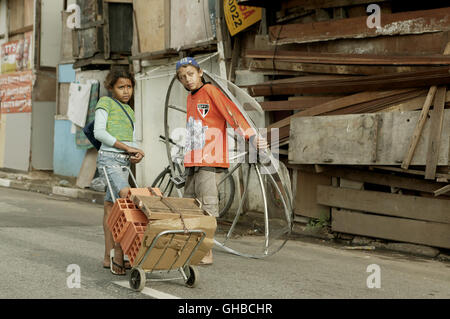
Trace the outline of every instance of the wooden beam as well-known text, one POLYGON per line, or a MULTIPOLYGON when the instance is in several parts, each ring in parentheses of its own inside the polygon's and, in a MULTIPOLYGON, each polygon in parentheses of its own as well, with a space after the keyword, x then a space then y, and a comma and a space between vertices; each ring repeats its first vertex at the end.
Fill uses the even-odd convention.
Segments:
POLYGON ((447 193, 450 192, 450 185, 447 185, 439 189, 434 192, 434 196, 439 196, 447 193))
POLYGON ((417 90, 415 91, 407 92, 370 101, 351 106, 330 112, 325 113, 324 115, 336 115, 351 114, 372 113, 380 110, 395 103, 397 103, 411 99, 422 95, 427 92, 424 90, 417 90))
POLYGON ((430 88, 421 112, 409 146, 408 151, 402 163, 401 167, 404 169, 408 169, 414 155, 415 150, 418 143, 424 127, 428 114, 431 105, 437 90, 437 86, 433 86, 430 88))
POLYGON ((166 58, 173 57, 178 55, 177 51, 174 49, 163 49, 165 50, 150 52, 144 52, 130 57, 130 60, 152 60, 166 58))
MULTIPOLYGON (((398 167, 384 166, 379 166, 375 165, 373 166, 369 166, 369 169, 375 169, 389 171, 400 173, 405 173, 414 175, 423 176, 425 175, 425 172, 420 170, 414 169, 408 169, 406 170, 398 167)), ((436 173, 436 178, 439 179, 446 180, 444 181, 450 180, 450 174, 440 173, 436 173)))
POLYGON ((428 153, 426 165, 425 175, 425 179, 435 179, 437 164, 439 156, 439 151, 441 140, 441 135, 443 126, 444 112, 446 92, 446 86, 442 87, 439 87, 435 95, 434 109, 431 113, 431 129, 429 134, 428 145, 428 153))
POLYGON ((359 93, 348 97, 338 98, 314 107, 309 107, 299 111, 299 112, 285 118, 284 119, 269 125, 269 129, 274 128, 287 128, 284 130, 280 130, 280 138, 289 137, 290 133, 289 126, 290 128, 290 121, 295 118, 304 116, 325 115, 339 115, 350 114, 375 113, 380 111, 394 103, 398 103, 421 95, 425 91, 416 90, 411 91, 398 91, 399 94, 382 96, 378 98, 369 99, 366 101, 362 100, 358 103, 353 105, 339 104, 346 101, 352 101, 349 103, 357 102, 364 96, 363 93, 371 93, 367 92, 359 93), (354 97, 356 100, 349 99, 349 97, 354 97), (318 108, 324 108, 321 110, 318 108))
MULTIPOLYGON (((396 175, 389 173, 384 173, 366 170, 333 165, 334 166, 320 166, 321 170, 320 174, 323 175, 343 178, 349 180, 366 183, 391 187, 422 192, 436 195, 437 190, 441 189, 446 184, 429 181, 423 179, 412 177, 407 177, 396 175)), ((310 165, 289 165, 289 168, 297 169, 299 171, 311 173, 316 170, 310 165)))
POLYGON ((294 202, 294 213, 300 215, 314 218, 329 219, 330 217, 330 208, 327 206, 317 204, 316 194, 317 196, 316 187, 318 185, 331 185, 331 177, 325 175, 313 174, 301 171, 297 175, 297 187, 294 202))
POLYGON ((96 55, 95 57, 84 59, 79 59, 75 62, 73 67, 74 69, 79 68, 90 65, 129 65, 129 61, 127 59, 113 60, 105 60, 100 57, 96 55))
POLYGON ((34 33, 33 45, 33 49, 34 61, 33 65, 34 69, 38 70, 40 69, 41 55, 41 33, 42 11, 42 0, 35 0, 35 21, 34 30, 33 35, 34 33))
MULTIPOLYGON (((401 167, 407 170, 411 162, 421 134, 426 120, 428 115, 428 112, 433 101, 438 87, 434 85, 430 87, 427 97, 425 101, 418 121, 412 137, 408 151, 402 163, 401 167)), ((446 46, 444 50, 444 55, 450 55, 450 41, 446 46)))
POLYGON ((317 203, 328 206, 368 212, 397 217, 450 224, 449 200, 412 196, 373 191, 359 190, 321 185, 317 185, 317 203))
POLYGON ((34 27, 33 25, 29 25, 9 32, 9 37, 12 37, 16 35, 22 34, 28 32, 33 31, 34 27))
POLYGON ((133 0, 104 0, 105 2, 114 3, 133 3, 133 0))
POLYGON ((339 93, 350 93, 366 91, 389 90, 396 89, 422 87, 428 87, 434 85, 444 85, 450 83, 450 67, 438 67, 423 71, 419 71, 365 76, 345 76, 338 79, 317 79, 309 77, 304 79, 302 77, 296 78, 287 81, 268 82, 260 84, 247 86, 251 96, 264 96, 281 95, 304 94, 339 93))
POLYGON ((232 82, 235 82, 236 76, 236 68, 237 68, 240 56, 241 48, 241 34, 237 34, 234 36, 233 43, 233 49, 231 55, 232 55, 230 65, 228 72, 228 80, 232 82))
POLYGON ((445 248, 450 248, 450 225, 446 224, 413 220, 401 218, 381 216, 345 210, 332 209, 332 229, 333 231, 385 239, 426 245, 445 248))
POLYGON ((281 9, 286 9, 300 6, 304 9, 308 9, 329 8, 343 7, 350 6, 355 6, 363 4, 370 4, 375 2, 378 3, 388 1, 386 0, 376 0, 378 1, 370 0, 317 0, 313 1, 309 0, 292 0, 288 1, 281 1, 281 9))
POLYGON ((324 103, 329 102, 338 98, 339 97, 333 96, 330 97, 326 96, 299 96, 294 100, 282 101, 268 101, 260 103, 261 107, 266 111, 271 111, 294 110, 305 110, 309 108, 317 106, 324 103))
POLYGON ((278 45, 292 43, 305 43, 350 38, 365 38, 381 36, 386 36, 434 32, 438 32, 450 30, 450 7, 430 10, 414 11, 404 12, 391 14, 383 13, 381 21, 381 27, 377 28, 367 28, 367 17, 359 17, 329 21, 317 22, 306 24, 297 24, 277 25, 269 28, 270 39, 273 43, 278 45))
POLYGON ((397 66, 375 65, 357 65, 335 64, 324 64, 304 63, 288 61, 282 61, 276 60, 274 61, 265 59, 267 60, 252 60, 249 64, 249 68, 254 71, 273 71, 277 72, 284 71, 309 73, 328 74, 357 75, 376 75, 390 73, 394 73, 418 71, 429 69, 427 66, 397 66))
POLYGON ((310 108, 295 114, 282 120, 272 124, 268 127, 269 129, 274 128, 279 128, 290 125, 291 119, 299 117, 308 116, 314 116, 319 115, 337 110, 354 105, 383 98, 392 96, 412 91, 414 89, 406 89, 402 90, 378 91, 370 92, 366 92, 358 93, 327 102, 319 105, 313 108, 310 108))
POLYGON ((109 9, 109 4, 108 2, 104 0, 103 3, 103 26, 101 29, 103 33, 103 45, 104 59, 106 60, 110 59, 111 55, 111 49, 110 28, 109 18, 110 14, 109 9))
MULTIPOLYGON (((377 111, 379 112, 383 112, 402 111, 409 111, 418 110, 424 105, 426 98, 425 94, 424 96, 417 97, 403 102, 398 103, 382 110, 377 111)), ((445 102, 448 103, 450 102, 450 91, 448 91, 446 95, 446 98, 445 102)))
POLYGON ((387 55, 365 54, 328 53, 314 52, 288 51, 268 50, 247 50, 244 57, 258 59, 267 59, 270 61, 280 61, 306 63, 321 64, 354 65, 424 65, 428 66, 433 65, 450 65, 450 56, 442 55, 429 55, 425 56, 421 55, 412 56, 408 55, 387 55))

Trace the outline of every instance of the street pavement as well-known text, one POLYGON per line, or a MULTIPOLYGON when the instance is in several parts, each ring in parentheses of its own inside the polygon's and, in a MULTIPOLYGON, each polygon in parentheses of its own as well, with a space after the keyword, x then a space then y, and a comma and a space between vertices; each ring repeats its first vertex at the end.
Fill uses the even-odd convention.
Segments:
MULTIPOLYGON (((128 288, 128 276, 116 276, 101 267, 104 250, 102 221, 103 207, 96 204, 72 200, 64 197, 47 195, 4 188, 0 188, 0 299, 142 299, 165 298, 200 299, 316 299, 329 298, 334 299, 399 298, 450 298, 450 263, 383 251, 347 250, 341 245, 306 237, 288 241, 284 248, 274 255, 264 259, 252 259, 240 257, 223 251, 217 246, 214 250, 214 265, 199 267, 200 277, 196 288, 186 288, 182 281, 148 282, 143 293, 135 292, 128 288)), ((236 247, 246 247, 262 240, 257 236, 249 236, 236 240, 236 247)))

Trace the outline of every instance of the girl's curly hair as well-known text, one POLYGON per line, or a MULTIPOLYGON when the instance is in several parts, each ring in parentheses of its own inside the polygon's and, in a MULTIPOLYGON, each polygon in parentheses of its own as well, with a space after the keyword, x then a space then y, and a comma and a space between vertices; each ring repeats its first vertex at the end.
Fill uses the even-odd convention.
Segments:
POLYGON ((106 77, 104 84, 105 88, 109 90, 110 89, 112 89, 118 80, 120 78, 124 78, 129 79, 132 83, 133 88, 135 87, 135 83, 134 74, 126 70, 111 70, 106 77))

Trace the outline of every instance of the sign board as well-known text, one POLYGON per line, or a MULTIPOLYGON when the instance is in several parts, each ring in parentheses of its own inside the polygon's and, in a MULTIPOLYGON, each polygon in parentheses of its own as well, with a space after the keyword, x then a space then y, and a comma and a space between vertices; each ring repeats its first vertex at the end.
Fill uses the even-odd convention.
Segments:
POLYGON ((0 97, 1 113, 24 113, 31 112, 33 78, 32 71, 22 71, 24 72, 9 73, 0 75, 0 97))
POLYGON ((25 33, 24 39, 8 42, 1 45, 1 73, 3 74, 12 72, 16 72, 31 69, 31 46, 32 32, 27 32, 29 33, 25 33))
POLYGON ((21 41, 13 41, 5 43, 1 46, 1 73, 5 73, 14 72, 18 70, 18 64, 22 62, 20 62, 21 50, 23 42, 21 41))
POLYGON ((237 0, 224 0, 224 9, 225 17, 230 34, 233 36, 252 25, 261 20, 262 16, 262 9, 257 7, 245 6, 237 4, 237 0))

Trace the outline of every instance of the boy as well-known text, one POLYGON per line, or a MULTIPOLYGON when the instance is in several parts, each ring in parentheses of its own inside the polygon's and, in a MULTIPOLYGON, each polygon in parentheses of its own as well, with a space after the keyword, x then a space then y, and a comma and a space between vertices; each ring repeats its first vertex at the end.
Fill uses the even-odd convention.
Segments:
MULTIPOLYGON (((214 217, 219 217, 219 208, 217 183, 219 179, 218 175, 226 171, 229 167, 226 127, 226 122, 247 140, 250 140, 252 144, 259 148, 266 148, 267 144, 264 139, 255 138, 256 134, 239 110, 219 89, 203 80, 203 72, 194 58, 188 57, 180 60, 176 66, 177 78, 190 93, 187 99, 187 134, 186 138, 184 163, 186 174, 184 197, 198 198, 202 204, 203 208, 211 213, 214 217)), ((202 264, 212 264, 212 250, 202 259, 202 264)))

